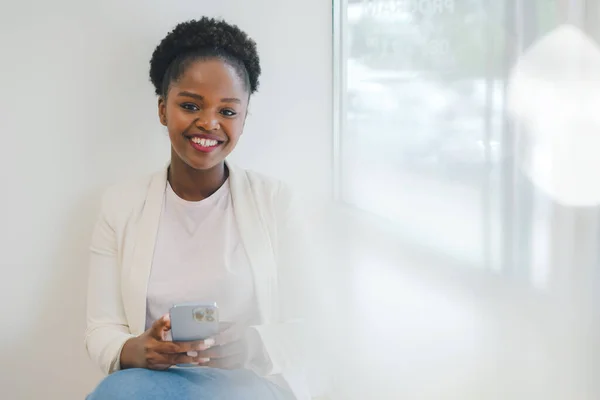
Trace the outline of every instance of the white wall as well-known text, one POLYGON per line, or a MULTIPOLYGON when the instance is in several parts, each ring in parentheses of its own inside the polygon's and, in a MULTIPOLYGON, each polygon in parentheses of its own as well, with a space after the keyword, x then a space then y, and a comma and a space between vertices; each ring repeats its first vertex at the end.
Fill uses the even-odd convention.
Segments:
POLYGON ((317 202, 329 196, 331 173, 331 4, 322 0, 265 0, 121 1, 83 2, 72 0, 2 2, 0 17, 0 77, 2 81, 0 101, 0 130, 3 139, 0 153, 3 194, 0 198, 1 288, 0 314, 5 325, 0 332, 0 386, 6 399, 82 399, 101 377, 84 352, 83 341, 88 242, 102 188, 126 176, 154 171, 168 160, 168 140, 156 117, 156 100, 147 76, 148 62, 155 45, 177 22, 205 15, 222 16, 246 30, 258 42, 264 70, 260 92, 254 99, 245 135, 233 157, 238 163, 288 180, 317 202))

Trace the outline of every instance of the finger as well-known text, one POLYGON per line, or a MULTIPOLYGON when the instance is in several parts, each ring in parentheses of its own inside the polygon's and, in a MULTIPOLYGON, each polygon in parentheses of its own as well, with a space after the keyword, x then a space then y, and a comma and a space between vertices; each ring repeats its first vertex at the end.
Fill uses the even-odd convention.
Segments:
POLYGON ((204 340, 184 342, 172 342, 172 345, 173 353, 186 353, 192 351, 202 351, 210 348, 215 345, 215 339, 209 338, 204 340))
POLYGON ((153 370, 162 371, 166 370, 172 366, 171 364, 158 364, 156 365, 149 365, 148 368, 149 369, 153 370))
POLYGON ((171 359, 171 355, 159 353, 155 351, 151 351, 147 356, 147 368, 154 370, 163 370, 167 369, 173 365, 171 359))
POLYGON ((214 341, 206 343, 202 342, 180 342, 160 341, 156 341, 152 348, 156 352, 162 354, 183 354, 187 353, 207 350, 214 341))
POLYGON ((198 351, 198 357, 214 359, 227 358, 235 355, 240 356, 244 354, 244 350, 245 348, 241 342, 235 342, 230 344, 219 346, 215 346, 203 351, 198 351))
POLYGON ((193 355, 183 354, 174 354, 170 356, 170 360, 174 365, 181 364, 194 364, 199 365, 208 363, 210 360, 207 358, 202 357, 198 357, 197 353, 193 355))
POLYGON ((155 351, 150 353, 148 357, 148 368, 155 370, 162 370, 167 369, 172 366, 178 364, 197 364, 196 357, 189 356, 185 354, 171 353, 160 353, 155 351))
POLYGON ((154 338, 158 340, 165 340, 167 332, 171 329, 170 318, 168 314, 162 315, 162 317, 155 321, 150 329, 150 335, 154 338))
POLYGON ((187 351, 182 351, 180 347, 175 343, 168 341, 155 341, 154 346, 153 345, 152 350, 160 354, 171 354, 184 353, 187 351))
POLYGON ((226 369, 237 369, 242 367, 242 359, 237 356, 232 356, 224 358, 216 359, 212 359, 208 362, 202 365, 213 368, 226 369))
POLYGON ((156 353, 149 365, 151 365, 153 369, 164 369, 174 365, 181 364, 194 364, 199 365, 211 361, 207 358, 203 357, 199 357, 197 352, 191 352, 189 353, 169 353, 171 354, 162 353, 164 354, 156 353))

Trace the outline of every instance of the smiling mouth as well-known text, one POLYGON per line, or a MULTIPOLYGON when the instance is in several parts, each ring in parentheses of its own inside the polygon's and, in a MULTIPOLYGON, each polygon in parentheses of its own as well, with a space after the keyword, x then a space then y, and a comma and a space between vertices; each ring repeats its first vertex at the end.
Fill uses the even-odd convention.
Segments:
POLYGON ((224 142, 213 139, 202 138, 198 137, 193 137, 189 139, 189 141, 193 148, 199 151, 204 152, 210 152, 214 150, 220 146, 224 142))

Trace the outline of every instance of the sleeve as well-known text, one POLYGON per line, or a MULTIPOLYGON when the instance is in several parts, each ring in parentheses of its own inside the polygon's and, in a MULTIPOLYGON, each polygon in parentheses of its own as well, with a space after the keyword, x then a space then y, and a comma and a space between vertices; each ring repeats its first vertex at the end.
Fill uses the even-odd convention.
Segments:
POLYGON ((121 295, 121 277, 118 258, 118 247, 114 224, 111 220, 110 215, 111 210, 108 193, 103 198, 101 212, 94 229, 90 248, 89 271, 87 295, 87 328, 85 334, 85 345, 90 358, 99 366, 105 374, 109 374, 120 369, 120 354, 123 346, 128 339, 135 336, 130 333, 123 306, 121 295))
POLYGON ((278 290, 280 302, 277 306, 279 313, 279 318, 269 324, 252 326, 248 331, 249 351, 249 367, 258 374, 264 376, 279 374, 287 370, 299 368, 302 364, 303 327, 304 317, 298 307, 298 294, 304 290, 302 281, 296 280, 303 263, 302 259, 294 259, 293 254, 297 254, 302 245, 300 241, 304 240, 300 225, 296 225, 297 218, 293 209, 291 193, 286 188, 280 187, 275 198, 275 210, 276 234, 271 236, 278 272, 278 290))
POLYGON ((276 199, 276 238, 273 242, 278 271, 279 317, 274 323, 254 326, 249 331, 250 348, 254 350, 249 359, 259 360, 252 369, 264 376, 290 372, 302 373, 306 370, 308 341, 313 336, 307 327, 313 326, 318 306, 317 296, 313 296, 314 283, 312 246, 310 244, 306 220, 302 216, 290 190, 285 186, 281 186, 276 199))

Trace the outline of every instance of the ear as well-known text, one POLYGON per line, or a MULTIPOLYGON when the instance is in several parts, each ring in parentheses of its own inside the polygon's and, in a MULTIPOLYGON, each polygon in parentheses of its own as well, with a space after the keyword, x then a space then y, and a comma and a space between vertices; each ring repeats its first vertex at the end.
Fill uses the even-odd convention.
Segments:
POLYGON ((165 126, 167 126, 166 105, 166 99, 164 99, 161 95, 158 100, 158 112, 160 123, 165 126))

